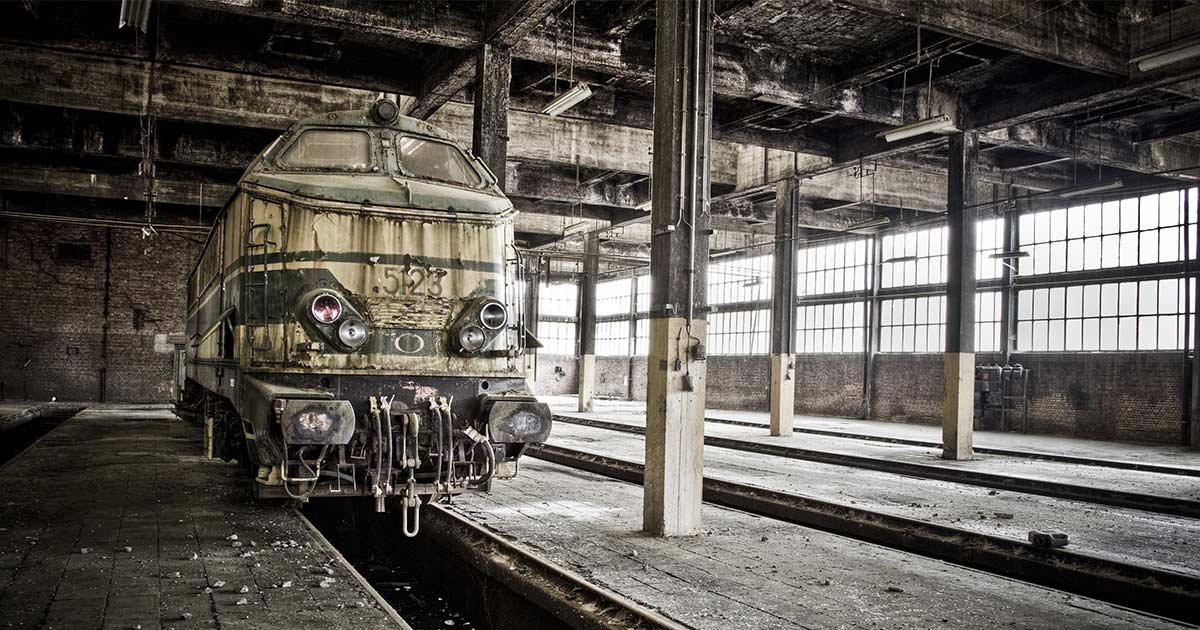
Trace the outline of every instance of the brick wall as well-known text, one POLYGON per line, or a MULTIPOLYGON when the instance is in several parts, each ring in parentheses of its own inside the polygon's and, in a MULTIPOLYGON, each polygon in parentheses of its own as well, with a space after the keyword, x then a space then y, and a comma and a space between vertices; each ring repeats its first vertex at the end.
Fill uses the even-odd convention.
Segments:
POLYGON ((177 340, 184 334, 185 278, 200 249, 198 244, 166 233, 145 241, 138 230, 111 229, 108 358, 105 368, 103 338, 107 228, 5 221, 0 222, 0 310, 8 315, 9 328, 0 338, 0 379, 5 397, 93 401, 101 398, 102 370, 106 373, 105 399, 114 402, 167 402, 172 396, 172 336, 177 340), (71 260, 60 258, 60 245, 82 257, 90 247, 90 258, 71 260))
POLYGON ((542 395, 553 395, 576 394, 578 390, 578 381, 577 377, 578 359, 573 356, 546 354, 538 353, 537 358, 537 364, 536 377, 532 385, 534 393, 542 395))
POLYGON ((1185 381, 1184 362, 1180 352, 1162 353, 1029 354, 1013 356, 1013 361, 1033 370, 1030 379, 1029 431, 1033 433, 1052 433, 1107 440, 1170 443, 1179 443, 1181 439, 1182 393, 1185 381))
MULTIPOLYGON (((863 391, 863 354, 796 354, 795 373, 795 412, 799 414, 852 417, 858 417, 862 413, 863 391)), ((763 409, 768 410, 770 406, 764 403, 763 409)))
POLYGON ((603 398, 629 399, 630 368, 631 364, 629 357, 613 356, 596 356, 596 363, 595 396, 603 398))
MULTIPOLYGON (((1030 383, 1030 432, 1123 441, 1166 443, 1180 443, 1184 367, 1179 353, 1014 354, 1013 361, 1034 370, 1030 383)), ((941 354, 881 354, 876 357, 872 417, 877 420, 934 425, 940 424, 943 412, 943 359, 941 354)), ((828 354, 824 355, 797 355, 795 411, 800 414, 858 417, 862 411, 862 359, 861 355, 828 354)), ((769 363, 767 356, 711 356, 708 360, 708 399, 711 407, 768 411, 769 363)), ((644 400, 646 389, 646 358, 597 357, 597 396, 625 399, 630 388, 625 379, 631 378, 633 399, 644 400)), ((999 363, 1002 358, 994 353, 977 355, 977 364, 999 363)), ((576 393, 576 383, 571 380, 554 393, 576 393)), ((552 360, 573 369, 574 357, 556 357, 552 360)))

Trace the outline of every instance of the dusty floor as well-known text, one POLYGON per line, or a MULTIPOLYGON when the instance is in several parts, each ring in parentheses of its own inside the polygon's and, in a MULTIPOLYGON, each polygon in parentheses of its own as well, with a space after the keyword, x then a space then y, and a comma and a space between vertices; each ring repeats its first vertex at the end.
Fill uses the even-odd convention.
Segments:
POLYGON ((706 505, 703 512, 704 535, 665 539, 640 534, 642 490, 637 486, 535 460, 525 460, 518 478, 494 484, 492 494, 466 497, 456 503, 456 509, 562 565, 688 625, 701 629, 822 628, 1047 628, 1165 628, 1181 626, 1091 600, 736 511, 706 505))
POLYGON ((2 469, 0 487, 0 628, 99 628, 206 628, 397 628, 355 578, 314 536, 295 513, 275 504, 254 504, 235 466, 202 459, 199 428, 176 419, 165 407, 91 407, 50 433, 2 469))
MULTIPOLYGON (((705 447, 705 474, 709 477, 783 491, 1016 540, 1025 540, 1030 529, 1057 529, 1071 535, 1071 549, 1130 563, 1200 575, 1200 520, 1027 494, 791 459, 724 448, 705 447)), ((641 463, 645 454, 642 436, 559 422, 553 429, 550 444, 641 463)), ((1162 475, 1170 482, 1200 485, 1200 479, 1162 475)), ((758 437, 760 441, 804 439, 758 437)), ((709 429, 744 429, 717 425, 709 429)), ((1124 476, 1130 471, 1113 471, 1124 476)))

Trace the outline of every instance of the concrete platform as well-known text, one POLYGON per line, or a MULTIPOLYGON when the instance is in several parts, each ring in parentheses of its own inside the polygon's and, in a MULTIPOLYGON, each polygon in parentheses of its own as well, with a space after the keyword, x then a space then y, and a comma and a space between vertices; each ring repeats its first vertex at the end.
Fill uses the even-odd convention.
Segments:
MULTIPOLYGON (((1200 451, 1182 446, 1157 445, 1095 440, 1060 436, 976 430, 974 434, 976 447, 995 448, 1035 454, 1056 454, 1104 460, 1152 463, 1185 468, 1200 472, 1200 451)), ((796 428, 840 433, 850 436, 855 435, 921 441, 936 445, 941 443, 941 428, 937 426, 847 418, 822 417, 796 414, 793 421, 796 428)), ((645 401, 605 400, 596 399, 594 403, 595 412, 607 416, 615 413, 624 416, 641 417, 644 425, 645 401)), ((707 418, 734 420, 759 424, 765 429, 769 424, 769 414, 765 412, 713 409, 706 409, 707 418)), ((577 408, 576 396, 541 396, 558 413, 574 413, 577 408)))
MULTIPOLYGON (((725 448, 705 446, 704 465, 706 477, 771 489, 1024 542, 1030 530, 1060 530, 1071 535, 1071 550, 1131 564, 1200 576, 1200 520, 1010 491, 995 491, 987 488, 799 460, 725 448)), ((638 435, 560 422, 555 425, 550 444, 643 464, 645 441, 638 435)), ((754 441, 779 442, 804 438, 751 436, 754 441)), ((748 428, 713 425, 710 429, 754 432, 748 428)), ((1181 481, 1178 477, 1163 476, 1169 481, 1181 481)), ((1195 485, 1195 479, 1181 479, 1195 485)))
MULTIPOLYGON (((828 452, 914 463, 954 470, 967 470, 1036 480, 1059 481, 1113 490, 1196 501, 1200 499, 1200 479, 1193 477, 1138 471, 1109 469, 1104 467, 1026 458, 981 454, 969 461, 951 461, 940 459, 940 449, 797 433, 790 436, 772 437, 763 429, 710 422, 705 424, 705 435, 752 442, 789 445, 828 452)), ((558 399, 552 407, 560 415, 595 418, 644 428, 645 416, 628 402, 596 402, 595 412, 591 414, 576 412, 558 399)), ((1091 448, 1091 444, 1074 447, 1078 450, 1091 448)), ((1193 454, 1192 458, 1200 458, 1200 454, 1193 454)))
POLYGON ((465 497, 455 502, 455 510, 567 568, 694 628, 720 630, 779 628, 1012 628, 1170 628, 1183 626, 1091 600, 741 512, 710 506, 703 507, 704 534, 698 536, 666 539, 641 534, 641 487, 527 458, 518 479, 493 486, 492 494, 465 497))
POLYGON ((0 470, 0 628, 200 629, 275 628, 393 629, 405 627, 393 611, 379 602, 335 551, 328 548, 297 513, 278 504, 255 504, 235 466, 202 459, 200 429, 176 419, 166 407, 92 406, 57 428, 0 470))

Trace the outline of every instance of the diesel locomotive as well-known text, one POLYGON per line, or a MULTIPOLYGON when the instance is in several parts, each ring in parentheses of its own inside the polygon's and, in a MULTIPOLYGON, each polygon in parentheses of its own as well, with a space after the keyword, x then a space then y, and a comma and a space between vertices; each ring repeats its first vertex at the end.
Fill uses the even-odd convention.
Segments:
POLYGON ((334 112, 298 121, 253 161, 218 217, 187 284, 186 380, 176 407, 181 415, 203 421, 210 456, 247 461, 258 496, 300 499, 328 496, 374 497, 377 509, 404 508, 405 534, 416 534, 420 504, 467 491, 488 489, 493 478, 512 478, 525 448, 545 441, 551 428, 550 409, 531 394, 524 377, 522 354, 535 342, 521 312, 522 261, 513 241, 514 209, 483 162, 460 148, 450 134, 425 122, 402 116, 394 102, 380 99, 367 111, 334 112))

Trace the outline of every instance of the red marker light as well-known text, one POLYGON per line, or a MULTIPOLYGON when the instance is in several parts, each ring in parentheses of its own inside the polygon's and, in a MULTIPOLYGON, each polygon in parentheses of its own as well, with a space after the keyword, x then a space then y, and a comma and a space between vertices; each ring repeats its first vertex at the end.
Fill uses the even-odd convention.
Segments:
POLYGON ((329 324, 338 320, 342 313, 343 308, 341 302, 335 296, 328 294, 322 294, 314 299, 311 306, 311 312, 314 319, 321 323, 329 324))

